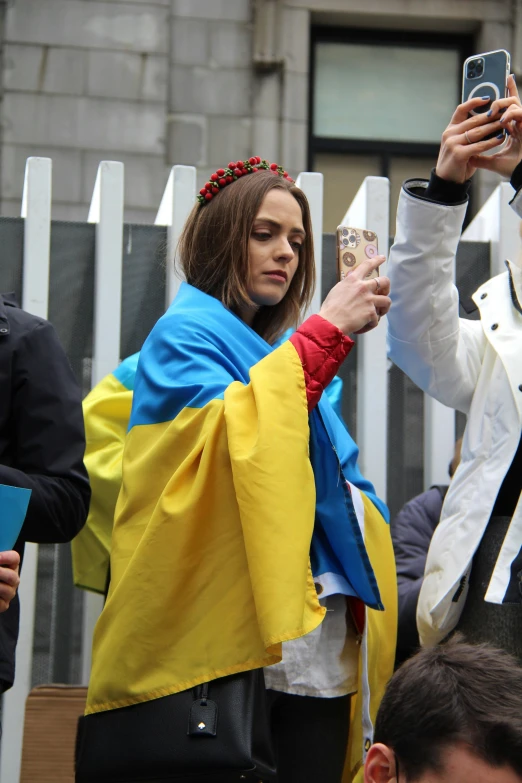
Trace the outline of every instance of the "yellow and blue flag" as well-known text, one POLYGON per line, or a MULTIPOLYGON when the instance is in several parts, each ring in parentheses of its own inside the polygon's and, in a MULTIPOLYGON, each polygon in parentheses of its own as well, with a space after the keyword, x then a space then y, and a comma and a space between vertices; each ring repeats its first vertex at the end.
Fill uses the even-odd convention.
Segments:
POLYGON ((121 485, 123 448, 130 418, 134 383, 139 354, 137 353, 124 360, 115 371, 107 376, 91 390, 83 402, 86 442, 84 462, 88 472, 92 491, 89 514, 85 525, 71 543, 74 585, 103 595, 106 591, 108 582, 110 550, 115 506, 121 485))
MULTIPOLYGON (((324 617, 313 582, 322 582, 325 591, 360 597, 375 617, 386 615, 393 625, 395 594, 382 594, 381 569, 395 573, 385 507, 357 468, 357 448, 325 397, 309 417, 302 364, 291 341, 273 348, 216 299, 183 283, 176 300, 148 337, 139 359, 130 424, 123 459, 123 482, 117 505, 111 548, 111 584, 108 600, 96 628, 87 713, 111 709, 173 693, 214 678, 280 661, 282 642, 312 631, 324 617), (365 541, 380 536, 376 567, 365 541)), ((388 679, 393 663, 395 635, 381 643, 380 672, 371 672, 370 678, 388 679)))
MULTIPOLYGON (((139 353, 135 353, 122 361, 118 368, 101 380, 84 399, 83 406, 86 440, 85 462, 93 491, 88 517, 85 525, 72 542, 73 581, 77 587, 105 595, 108 586, 110 551, 115 508, 121 485, 123 448, 130 420, 134 385, 139 353)), ((341 420, 342 379, 336 375, 325 391, 333 408, 341 420)), ((288 330, 277 344, 282 344, 295 330, 288 330)))

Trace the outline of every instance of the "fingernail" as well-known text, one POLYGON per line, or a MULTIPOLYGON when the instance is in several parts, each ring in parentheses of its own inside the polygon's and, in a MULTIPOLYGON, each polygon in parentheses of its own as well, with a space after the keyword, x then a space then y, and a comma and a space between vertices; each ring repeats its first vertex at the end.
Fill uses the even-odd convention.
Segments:
POLYGON ((492 110, 490 110, 487 112, 487 116, 490 117, 492 114, 492 110))
POLYGON ((501 123, 503 122, 505 118, 503 117, 502 116, 499 120, 500 124, 501 123))
POLYGON ((505 134, 509 136, 511 135, 509 131, 506 129, 505 130, 505 134))
POLYGON ((497 139, 503 139, 504 137, 504 133, 502 133, 496 136, 497 139))
POLYGON ((516 77, 514 73, 511 74, 511 75, 513 79, 513 80, 516 84, 516 77))
POLYGON ((484 101, 488 101, 490 100, 489 96, 481 96, 481 99, 484 101))

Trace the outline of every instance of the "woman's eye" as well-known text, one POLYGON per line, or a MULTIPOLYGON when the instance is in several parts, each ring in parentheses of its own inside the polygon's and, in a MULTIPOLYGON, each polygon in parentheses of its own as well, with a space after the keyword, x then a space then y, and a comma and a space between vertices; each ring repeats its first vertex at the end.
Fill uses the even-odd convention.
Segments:
POLYGON ((293 242, 292 245, 293 249, 297 252, 299 252, 300 251, 302 247, 302 243, 298 242, 293 242))
POLYGON ((271 238, 271 234, 267 232, 253 232, 252 236, 256 239, 260 241, 265 241, 270 239, 271 238))

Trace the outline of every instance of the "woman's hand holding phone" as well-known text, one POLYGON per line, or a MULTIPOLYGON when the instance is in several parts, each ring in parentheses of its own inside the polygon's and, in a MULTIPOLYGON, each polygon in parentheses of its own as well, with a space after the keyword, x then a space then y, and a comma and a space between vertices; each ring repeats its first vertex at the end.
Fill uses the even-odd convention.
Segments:
POLYGON ((437 175, 445 180, 462 183, 471 178, 479 167, 496 172, 508 178, 522 157, 522 107, 513 75, 507 81, 508 97, 494 101, 488 112, 469 116, 471 112, 483 103, 483 98, 473 98, 458 106, 448 126, 442 136, 442 141, 436 168, 437 175), (508 139, 501 151, 490 156, 483 154, 505 142, 504 130, 508 132, 508 139), (490 134, 495 134, 494 138, 486 139, 490 134))
POLYGON ((494 102, 491 107, 491 117, 497 117, 501 128, 505 130, 508 135, 506 144, 499 152, 489 156, 473 156, 470 160, 472 165, 476 168, 486 169, 499 174, 504 177, 509 178, 522 159, 522 106, 514 78, 511 74, 507 83, 508 97, 494 102))
POLYGON ((463 183, 472 177, 478 167, 475 162, 479 155, 502 144, 504 139, 503 128, 499 120, 489 116, 485 112, 469 116, 472 111, 485 102, 480 98, 472 98, 458 106, 448 126, 442 135, 442 141, 436 167, 436 173, 440 178, 458 183, 463 183), (491 133, 495 134, 494 138, 486 139, 491 133))
POLYGON ((380 317, 389 311, 391 304, 389 296, 390 288, 389 278, 382 276, 367 279, 368 275, 379 268, 385 261, 385 256, 377 256, 364 261, 332 288, 324 301, 318 314, 336 326, 346 335, 353 334, 361 334, 371 330, 378 325, 380 317))

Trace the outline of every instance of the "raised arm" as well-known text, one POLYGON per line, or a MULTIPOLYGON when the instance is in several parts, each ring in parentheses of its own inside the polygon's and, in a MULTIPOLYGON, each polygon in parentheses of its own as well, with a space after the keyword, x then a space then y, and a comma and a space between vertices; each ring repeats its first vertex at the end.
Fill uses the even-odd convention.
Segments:
POLYGON ((445 204, 429 200, 429 186, 427 181, 410 181, 405 184, 399 201, 396 238, 389 257, 388 272, 390 278, 392 305, 388 317, 388 348, 390 357, 419 387, 444 404, 468 412, 479 373, 485 345, 485 340, 480 322, 461 320, 458 314, 458 293, 453 283, 454 260, 468 198, 459 204, 445 204))
MULTIPOLYGON (((392 306, 389 317, 389 356, 421 388, 444 404, 468 412, 485 348, 485 339, 481 324, 458 318, 458 295, 452 281, 455 255, 465 212, 470 181, 477 168, 484 168, 510 178, 517 191, 522 183, 519 168, 522 157, 522 108, 513 76, 508 79, 508 97, 492 102, 488 112, 470 114, 483 103, 483 98, 476 98, 458 106, 443 135, 437 165, 430 182, 409 180, 405 185, 399 202, 396 239, 390 254, 389 273, 392 291, 392 306), (500 152, 485 155, 501 145, 500 152)), ((517 194, 513 206, 520 214, 520 199, 517 194)))

